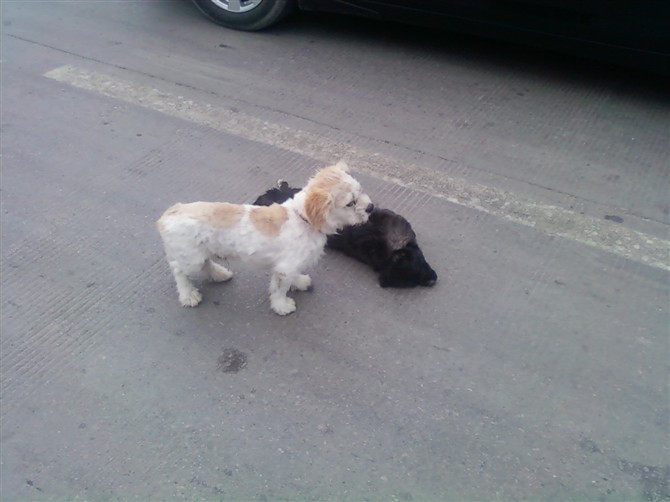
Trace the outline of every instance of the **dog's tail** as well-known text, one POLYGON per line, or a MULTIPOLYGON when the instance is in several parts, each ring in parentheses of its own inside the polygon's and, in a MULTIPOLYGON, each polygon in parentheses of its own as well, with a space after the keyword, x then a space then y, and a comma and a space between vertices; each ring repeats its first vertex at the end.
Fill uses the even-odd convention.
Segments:
POLYGON ((179 212, 181 208, 182 204, 181 203, 177 203, 167 209, 155 223, 158 230, 161 234, 165 226, 165 222, 167 218, 179 212))

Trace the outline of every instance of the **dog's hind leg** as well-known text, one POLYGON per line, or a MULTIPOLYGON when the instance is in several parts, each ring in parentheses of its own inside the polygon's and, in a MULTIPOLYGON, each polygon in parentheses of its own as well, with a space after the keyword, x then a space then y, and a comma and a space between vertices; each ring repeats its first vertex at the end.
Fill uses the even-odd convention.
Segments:
POLYGON ((205 263, 205 271, 212 281, 218 282, 222 282, 230 280, 233 277, 234 273, 224 266, 216 262, 210 258, 205 263))
POLYGON ((285 296, 293 282, 294 277, 290 277, 285 273, 275 270, 274 269, 270 284, 270 301, 272 310, 279 315, 286 315, 296 311, 296 305, 294 299, 285 296))
POLYGON ((170 261, 169 264, 176 282, 180 302, 182 306, 196 307, 201 302, 202 298, 201 294, 190 281, 188 277, 181 269, 176 261, 170 261))
POLYGON ((305 274, 298 274, 292 282, 291 286, 291 290, 306 291, 311 288, 312 282, 310 276, 305 274))

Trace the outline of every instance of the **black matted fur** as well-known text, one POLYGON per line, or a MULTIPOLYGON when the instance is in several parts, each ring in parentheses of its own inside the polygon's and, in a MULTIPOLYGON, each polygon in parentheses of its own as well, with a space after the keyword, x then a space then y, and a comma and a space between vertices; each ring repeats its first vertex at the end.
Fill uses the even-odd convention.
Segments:
MULTIPOLYGON (((328 236, 327 247, 338 250, 372 267, 379 275, 379 284, 383 287, 401 287, 432 286, 437 281, 437 275, 427 262, 416 240, 416 236, 410 224, 406 219, 390 210, 375 208, 372 212, 367 223, 359 225, 345 227, 340 233, 328 236)), ((279 180, 278 187, 270 189, 256 199, 253 205, 270 205, 274 203, 281 203, 295 195, 300 189, 290 187, 287 182, 279 180)))
POLYGON ((257 198, 253 204, 261 206, 269 206, 275 203, 280 204, 292 197, 302 189, 290 187, 286 181, 280 180, 278 182, 278 188, 273 188, 268 190, 263 194, 257 198))

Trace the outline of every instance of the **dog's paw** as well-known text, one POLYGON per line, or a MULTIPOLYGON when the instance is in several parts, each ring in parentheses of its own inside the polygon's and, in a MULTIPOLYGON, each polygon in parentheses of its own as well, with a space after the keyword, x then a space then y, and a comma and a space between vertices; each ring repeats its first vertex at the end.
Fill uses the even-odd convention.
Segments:
POLYGON ((312 285, 312 282, 310 276, 305 274, 299 274, 293 282, 291 288, 292 289, 300 291, 306 291, 310 289, 312 285))
POLYGON ((202 299, 202 294, 196 289, 192 289, 188 294, 180 295, 179 300, 182 306, 189 307, 195 307, 200 303, 202 299))
POLYGON ((285 298, 273 300, 271 302, 271 307, 273 311, 279 315, 286 315, 296 311, 296 306, 295 302, 292 298, 286 297, 285 298))

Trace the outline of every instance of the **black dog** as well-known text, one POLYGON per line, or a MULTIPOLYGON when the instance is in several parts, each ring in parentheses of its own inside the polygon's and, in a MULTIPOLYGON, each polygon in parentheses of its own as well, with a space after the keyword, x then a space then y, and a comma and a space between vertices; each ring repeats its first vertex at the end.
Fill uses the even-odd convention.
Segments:
MULTIPOLYGON (((406 219, 390 210, 374 208, 366 224, 345 227, 340 233, 328 236, 327 247, 340 251, 372 267, 379 275, 379 283, 381 287, 398 287, 433 286, 438 276, 426 261, 422 252, 417 243, 414 231, 406 219)), ((281 203, 294 196, 300 189, 290 187, 287 182, 279 180, 278 188, 272 188, 256 199, 254 205, 270 205, 274 203, 281 203)))
POLYGON ((280 180, 278 182, 278 188, 273 188, 268 190, 262 195, 257 198, 253 204, 254 205, 265 206, 269 206, 275 203, 281 204, 298 193, 301 189, 297 188, 291 188, 286 181, 280 180))

